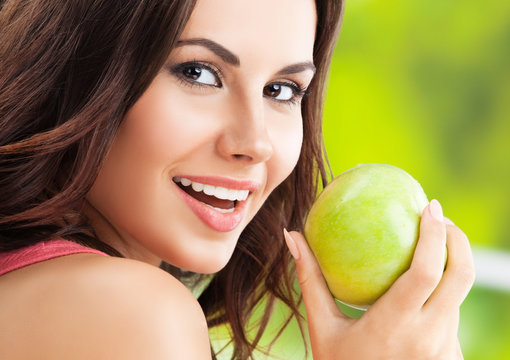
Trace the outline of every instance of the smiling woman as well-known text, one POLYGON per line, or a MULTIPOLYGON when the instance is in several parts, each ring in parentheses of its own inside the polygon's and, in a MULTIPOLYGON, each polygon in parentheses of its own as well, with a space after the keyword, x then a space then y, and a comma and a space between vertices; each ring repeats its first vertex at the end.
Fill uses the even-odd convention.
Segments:
POLYGON ((276 187, 288 177, 298 161, 303 135, 303 123, 300 102, 314 75, 311 67, 298 64, 312 64, 316 22, 314 1, 301 1, 295 4, 283 2, 277 6, 266 4, 232 6, 228 1, 217 3, 204 1, 197 4, 175 47, 171 51, 164 65, 143 94, 127 112, 92 187, 86 197, 86 212, 96 232, 105 233, 104 242, 133 258, 157 264, 163 259, 174 266, 201 273, 214 273, 224 268, 236 248, 240 235, 276 187), (214 188, 214 193, 248 192, 246 199, 233 203, 204 194, 214 188), (268 16, 278 25, 268 29, 258 29, 268 16), (248 34, 241 39, 233 30, 242 26, 248 34), (221 21, 210 22, 212 13, 222 13, 221 21), (283 16, 288 10, 293 12, 292 19, 283 16))
POLYGON ((304 216, 315 196, 319 175, 326 176, 322 158, 320 126, 324 86, 342 11, 342 1, 180 1, 35 1, 3 0, 0 15, 0 173, 0 249, 4 252, 0 260, 5 274, 0 279, 1 294, 17 293, 24 287, 31 296, 0 297, 0 309, 17 308, 15 312, 1 312, 2 322, 13 336, 0 339, 11 358, 42 356, 69 358, 70 348, 77 348, 83 358, 98 358, 115 348, 119 357, 159 358, 141 343, 125 343, 122 336, 127 330, 154 334, 146 347, 160 340, 168 343, 159 356, 190 359, 204 356, 204 321, 196 301, 166 273, 157 268, 215 275, 198 300, 210 326, 226 322, 231 326, 236 358, 248 358, 260 339, 249 340, 244 327, 256 304, 267 298, 267 311, 258 334, 263 332, 276 298, 283 300, 298 317, 292 264, 283 239, 282 228, 302 229, 304 216), (27 318, 44 328, 45 317, 35 312, 22 312, 42 305, 53 318, 50 335, 29 348, 20 345, 35 334, 21 325, 27 318), (90 339, 90 332, 103 339, 99 348, 87 350, 75 344, 77 338, 90 339), (69 311, 53 305, 66 298, 69 308, 82 309, 71 316, 82 327, 69 329, 69 311), (42 285, 51 287, 53 295, 39 293, 42 285), (115 326, 112 337, 99 330, 115 326), (104 320, 89 314, 111 312, 104 320), (155 328, 170 335, 154 335, 155 328), (61 337, 61 342, 51 341, 52 336, 61 337))
POLYGON ((456 338, 458 307, 470 284, 469 245, 458 228, 444 224, 436 212, 424 212, 415 267, 384 300, 376 303, 358 323, 344 317, 335 303, 304 240, 296 231, 284 238, 283 228, 302 230, 305 217, 314 200, 320 181, 327 183, 321 132, 322 105, 330 61, 341 20, 343 4, 342 0, 196 0, 86 0, 82 1, 0 0, 0 312, 2 357, 13 359, 211 359, 207 328, 225 323, 231 331, 235 359, 250 359, 266 328, 275 302, 280 299, 303 324, 294 284, 296 267, 306 308, 314 359, 362 359, 379 357, 391 359, 437 358, 438 353, 462 357, 456 338), (197 301, 178 278, 184 272, 211 275, 212 279, 197 301), (247 336, 247 323, 259 303, 266 306, 254 336, 247 336), (440 261, 448 234, 448 267, 440 282, 444 261, 440 261))

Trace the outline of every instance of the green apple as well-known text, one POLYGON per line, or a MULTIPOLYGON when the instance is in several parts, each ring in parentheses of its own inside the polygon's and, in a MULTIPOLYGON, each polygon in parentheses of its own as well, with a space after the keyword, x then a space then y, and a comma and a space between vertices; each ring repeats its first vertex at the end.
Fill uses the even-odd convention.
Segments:
POLYGON ((403 170, 394 166, 383 164, 361 164, 338 176, 325 188, 311 208, 306 220, 304 232, 309 245, 316 257, 333 296, 343 303, 359 309, 366 309, 385 293, 396 279, 409 268, 419 235, 419 224, 422 212, 428 203, 428 199, 419 183, 403 170))

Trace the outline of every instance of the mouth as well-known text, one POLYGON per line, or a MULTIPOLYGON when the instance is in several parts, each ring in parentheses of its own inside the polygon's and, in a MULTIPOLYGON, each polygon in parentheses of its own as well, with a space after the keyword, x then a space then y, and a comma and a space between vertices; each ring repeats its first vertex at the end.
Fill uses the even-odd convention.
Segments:
POLYGON ((211 207, 215 210, 222 213, 230 213, 234 211, 238 202, 246 200, 250 192, 248 189, 242 190, 231 189, 224 187, 211 185, 193 181, 187 178, 181 177, 174 177, 173 180, 182 190, 195 199, 211 207))
POLYGON ((234 181, 222 178, 208 177, 183 177, 177 176, 172 179, 179 189, 179 193, 185 202, 198 217, 207 225, 216 231, 225 232, 230 231, 237 227, 243 219, 246 207, 246 201, 250 195, 259 186, 256 183, 247 181, 234 181))

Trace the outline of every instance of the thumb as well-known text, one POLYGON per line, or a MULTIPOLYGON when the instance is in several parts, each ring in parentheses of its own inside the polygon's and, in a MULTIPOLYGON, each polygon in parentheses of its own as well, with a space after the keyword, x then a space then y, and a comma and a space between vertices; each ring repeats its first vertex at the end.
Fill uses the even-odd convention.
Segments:
POLYGON ((318 263, 313 253, 309 247, 303 235, 296 231, 288 232, 284 228, 284 236, 289 250, 295 259, 298 279, 305 304, 308 322, 311 328, 317 325, 325 327, 334 317, 338 317, 351 320, 339 308, 330 292, 326 282, 323 276, 318 263))

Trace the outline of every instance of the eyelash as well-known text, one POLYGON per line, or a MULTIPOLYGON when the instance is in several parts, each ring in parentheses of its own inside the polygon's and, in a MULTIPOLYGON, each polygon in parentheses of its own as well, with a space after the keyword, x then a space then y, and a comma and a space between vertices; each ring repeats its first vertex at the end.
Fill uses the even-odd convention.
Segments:
POLYGON ((307 88, 299 85, 297 83, 291 82, 279 81, 281 82, 274 82, 265 86, 274 85, 280 85, 287 86, 291 88, 293 92, 293 96, 290 99, 286 100, 277 100, 273 98, 269 97, 268 98, 279 103, 281 103, 291 105, 299 104, 303 97, 307 95, 307 88))
POLYGON ((176 65, 170 68, 171 73, 179 79, 182 84, 192 87, 198 87, 202 88, 205 87, 215 87, 219 88, 222 87, 222 74, 220 70, 209 64, 203 62, 195 61, 190 61, 192 62, 187 62, 176 65), (183 73, 184 70, 192 67, 197 68, 204 69, 210 71, 214 75, 216 79, 219 84, 218 86, 206 84, 201 83, 197 81, 194 81, 186 77, 183 73))
MULTIPOLYGON (((222 79, 223 77, 221 71, 211 64, 195 60, 188 62, 182 63, 174 66, 169 69, 172 74, 177 77, 181 84, 188 86, 192 88, 196 87, 203 88, 211 87, 220 88, 222 87, 222 79), (210 71, 215 77, 219 85, 206 84, 187 78, 183 73, 184 70, 192 67, 203 69, 210 71)), ((275 85, 286 86, 292 89, 293 95, 290 99, 284 100, 278 100, 268 96, 269 99, 279 104, 283 104, 294 105, 300 103, 303 97, 308 94, 308 89, 294 82, 279 81, 271 83, 265 86, 275 85)))

